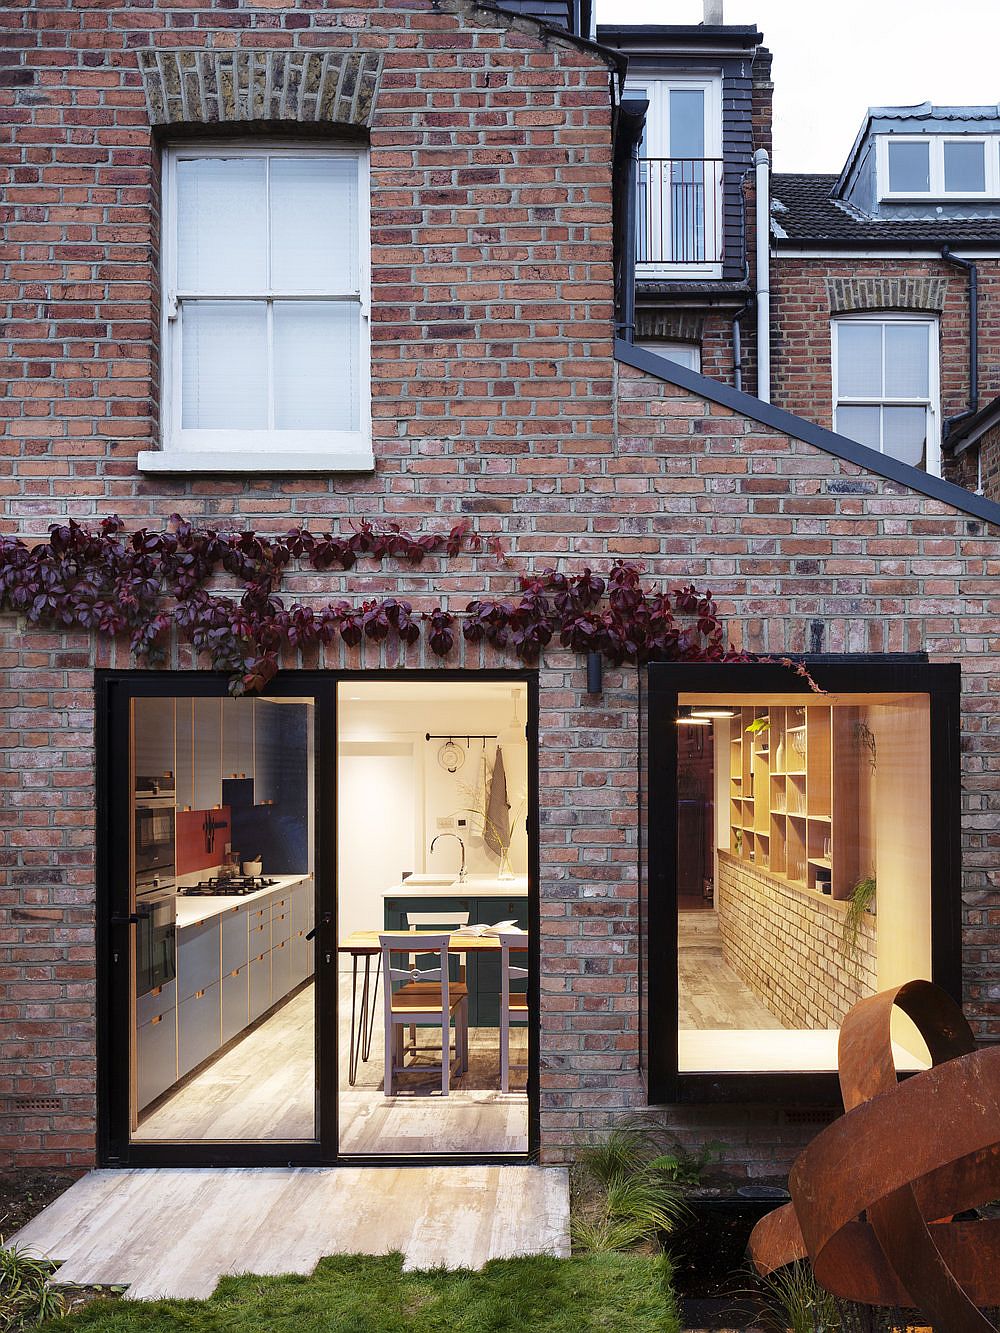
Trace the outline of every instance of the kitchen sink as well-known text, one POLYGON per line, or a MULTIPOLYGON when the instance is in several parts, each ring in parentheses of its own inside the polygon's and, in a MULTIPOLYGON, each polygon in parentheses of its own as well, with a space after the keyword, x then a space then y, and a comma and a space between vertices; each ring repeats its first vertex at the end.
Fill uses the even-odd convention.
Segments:
POLYGON ((456 873, 446 874, 422 874, 418 873, 410 876, 403 882, 404 886, 423 887, 449 887, 456 883, 457 877, 456 873))

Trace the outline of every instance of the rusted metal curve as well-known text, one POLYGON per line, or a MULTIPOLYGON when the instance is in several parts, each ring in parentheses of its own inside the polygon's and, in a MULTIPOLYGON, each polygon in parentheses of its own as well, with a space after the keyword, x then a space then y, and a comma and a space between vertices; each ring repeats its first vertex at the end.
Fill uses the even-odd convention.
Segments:
POLYGON ((974 1037, 959 1007, 944 991, 928 982, 916 981, 861 1001, 844 1020, 839 1047, 840 1079, 846 1114, 819 1134, 797 1160, 788 1179, 793 1202, 761 1219, 751 1237, 750 1252, 760 1273, 808 1256, 819 1281, 834 1294, 863 1304, 919 1307, 942 1333, 987 1333, 994 1327, 979 1311, 979 1306, 1000 1304, 1000 1221, 953 1222, 952 1215, 1000 1196, 1000 1047, 976 1052, 974 1037), (908 1014, 924 1037, 933 1067, 898 1084, 892 1051, 891 1020, 894 1006, 908 1014))

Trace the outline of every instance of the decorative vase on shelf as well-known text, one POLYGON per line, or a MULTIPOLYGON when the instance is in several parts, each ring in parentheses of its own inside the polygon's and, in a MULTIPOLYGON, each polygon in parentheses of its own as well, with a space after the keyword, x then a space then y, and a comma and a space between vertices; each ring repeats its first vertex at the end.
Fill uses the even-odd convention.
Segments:
POLYGON ((775 773, 783 773, 785 766, 784 758, 785 756, 785 743, 783 734, 778 741, 775 758, 775 773))

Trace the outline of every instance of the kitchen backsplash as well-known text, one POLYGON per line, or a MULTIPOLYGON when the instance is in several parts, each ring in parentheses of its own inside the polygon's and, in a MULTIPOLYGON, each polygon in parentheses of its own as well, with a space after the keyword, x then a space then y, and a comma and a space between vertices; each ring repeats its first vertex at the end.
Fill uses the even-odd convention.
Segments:
POLYGON ((231 810, 227 804, 212 810, 178 811, 176 817, 176 873, 178 877, 197 871, 210 869, 218 866, 223 862, 226 844, 231 841, 231 810), (206 819, 214 826, 210 836, 206 832, 206 819))

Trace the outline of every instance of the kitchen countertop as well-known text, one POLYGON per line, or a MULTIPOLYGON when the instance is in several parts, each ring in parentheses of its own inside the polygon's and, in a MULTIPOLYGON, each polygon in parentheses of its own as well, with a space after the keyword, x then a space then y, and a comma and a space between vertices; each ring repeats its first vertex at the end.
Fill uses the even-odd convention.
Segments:
POLYGON ((382 892, 382 897, 465 897, 478 898, 520 896, 528 896, 528 879, 526 875, 503 880, 488 876, 471 876, 462 884, 457 878, 447 879, 443 876, 433 876, 416 874, 382 892))
POLYGON ((243 896, 224 895, 214 896, 176 896, 176 924, 179 929, 207 920, 234 907, 251 904, 260 899, 289 888, 307 879, 309 875, 274 875, 269 877, 276 881, 273 885, 243 896))

